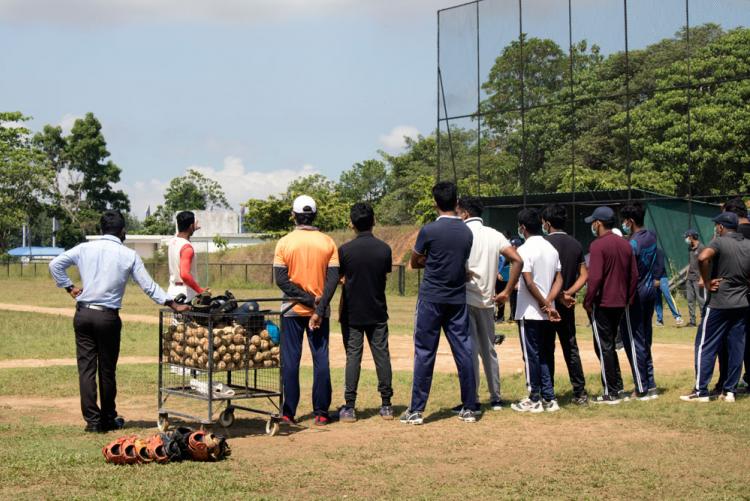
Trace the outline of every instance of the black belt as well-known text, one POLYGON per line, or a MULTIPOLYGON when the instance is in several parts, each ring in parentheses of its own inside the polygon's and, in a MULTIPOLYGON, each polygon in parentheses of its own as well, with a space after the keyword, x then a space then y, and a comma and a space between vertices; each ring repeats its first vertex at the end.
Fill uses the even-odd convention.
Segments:
POLYGON ((84 308, 99 311, 105 312, 109 312, 117 314, 119 310, 98 305, 85 303, 80 303, 80 301, 77 305, 77 309, 79 310, 84 308))

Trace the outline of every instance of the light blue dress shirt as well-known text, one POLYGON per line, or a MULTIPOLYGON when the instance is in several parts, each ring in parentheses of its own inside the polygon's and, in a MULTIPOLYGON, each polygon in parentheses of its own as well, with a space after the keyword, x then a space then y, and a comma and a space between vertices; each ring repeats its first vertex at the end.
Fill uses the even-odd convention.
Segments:
POLYGON ((131 277, 154 302, 162 304, 171 299, 162 288, 155 283, 148 273, 139 255, 133 250, 125 246, 116 236, 104 235, 101 239, 81 244, 61 254, 49 263, 49 270, 58 287, 63 288, 73 285, 65 270, 71 266, 77 266, 81 276, 83 292, 75 299, 79 302, 114 309, 120 309, 127 282, 131 277))

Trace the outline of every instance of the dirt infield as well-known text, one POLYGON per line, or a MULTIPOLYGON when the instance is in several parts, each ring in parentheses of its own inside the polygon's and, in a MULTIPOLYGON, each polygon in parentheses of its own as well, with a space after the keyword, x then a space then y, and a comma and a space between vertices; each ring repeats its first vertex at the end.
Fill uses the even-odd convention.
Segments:
MULTIPOLYGON (((687 344, 655 343, 653 347, 654 364, 658 373, 671 373, 693 368, 693 347, 687 344)), ((392 335, 389 340, 393 369, 397 371, 411 371, 413 367, 413 343, 410 336, 392 335)), ((502 374, 522 373, 523 369, 523 362, 519 339, 511 335, 498 349, 502 374)), ((598 372, 600 368, 588 331, 582 331, 579 336, 579 344, 585 373, 598 372)), ((29 367, 36 367, 60 365, 75 365, 75 359, 29 359, 0 361, 0 368, 29 367)), ((76 311, 71 308, 56 308, 0 303, 0 310, 40 313, 72 317, 76 311)), ((330 363, 333 368, 344 368, 346 359, 339 332, 334 330, 332 334, 330 348, 330 363)), ((451 373, 455 371, 455 365, 447 342, 442 341, 435 366, 435 371, 451 373)), ((121 316, 123 321, 145 323, 154 325, 158 324, 158 317, 123 313, 121 316)), ((126 357, 119 359, 122 364, 155 363, 156 357, 126 357)), ((561 351, 558 346, 557 355, 556 373, 565 374, 566 370, 561 351)), ((374 365, 368 349, 363 354, 363 368, 374 369, 374 365)), ((309 352, 305 347, 302 363, 308 366, 313 365, 309 352)), ((621 351, 620 355, 622 368, 627 368, 628 364, 625 353, 621 351)))

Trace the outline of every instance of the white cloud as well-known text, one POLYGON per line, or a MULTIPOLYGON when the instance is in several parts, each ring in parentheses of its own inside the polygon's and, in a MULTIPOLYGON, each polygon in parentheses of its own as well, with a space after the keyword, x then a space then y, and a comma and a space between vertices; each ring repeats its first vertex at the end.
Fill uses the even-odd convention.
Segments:
MULTIPOLYGON (((283 193, 290 182, 297 178, 317 173, 316 169, 312 166, 307 164, 297 169, 288 168, 264 172, 251 170, 247 170, 241 158, 229 156, 225 159, 221 168, 193 165, 184 170, 193 169, 218 182, 226 193, 228 201, 235 210, 239 210, 239 205, 245 202, 250 198, 264 198, 268 196, 283 193)), ((118 188, 124 190, 130 197, 132 213, 142 219, 148 206, 153 212, 159 204, 163 203, 163 195, 170 180, 164 181, 157 179, 152 179, 147 181, 138 181, 131 185, 121 184, 118 188)))
POLYGON ((84 24, 92 21, 100 23, 205 21, 212 21, 247 24, 272 19, 283 19, 313 15, 348 14, 352 12, 362 12, 382 19, 418 13, 433 13, 436 9, 453 5, 457 0, 413 0, 364 2, 360 0, 216 0, 210 1, 200 0, 0 0, 0 19, 18 21, 40 21, 58 24, 84 24))
POLYGON ((416 139, 419 134, 419 131, 416 127, 407 125, 400 125, 395 127, 387 134, 379 136, 379 140, 385 151, 392 153, 397 153, 404 149, 406 145, 405 137, 416 139))
POLYGON ((63 116, 58 125, 62 128, 63 135, 69 135, 76 120, 83 118, 82 116, 68 113, 63 116))
POLYGON ((223 188, 231 205, 236 209, 250 198, 264 198, 268 196, 283 193, 286 189, 289 183, 295 179, 317 173, 316 169, 307 163, 298 169, 282 169, 266 172, 246 170, 242 160, 237 157, 228 156, 224 160, 222 169, 216 169, 212 167, 196 166, 191 167, 207 177, 217 181, 223 188))

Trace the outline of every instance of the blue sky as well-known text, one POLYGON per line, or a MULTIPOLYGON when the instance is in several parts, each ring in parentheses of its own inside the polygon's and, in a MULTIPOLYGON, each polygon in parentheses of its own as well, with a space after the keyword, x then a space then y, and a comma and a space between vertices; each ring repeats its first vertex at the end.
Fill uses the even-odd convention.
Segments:
MULTIPOLYGON (((333 178, 356 162, 377 156, 378 148, 397 153, 403 145, 403 135, 428 134, 435 125, 436 9, 456 4, 455 0, 167 0, 0 0, 0 110, 18 110, 34 117, 33 129, 49 123, 70 127, 74 118, 92 110, 101 121, 113 160, 123 169, 122 187, 129 193, 136 216, 160 202, 166 182, 193 166, 222 183, 232 203, 283 191, 289 181, 305 173, 319 172, 333 178)), ((573 9, 580 38, 595 38, 609 51, 618 48, 621 35, 606 24, 621 13, 621 0, 575 0, 573 9)), ((647 44, 672 33, 682 20, 664 6, 684 6, 682 0, 633 1, 632 13, 644 24, 632 44, 647 44)), ((567 17, 567 3, 559 0, 525 0, 525 32, 564 39, 567 19, 557 15, 562 2, 567 17)), ((494 47, 505 44, 518 28, 514 16, 516 1, 493 0, 483 3, 484 20, 497 20, 497 31, 481 43, 494 47)), ((730 24, 750 12, 749 0, 709 0, 694 3, 695 19, 718 17, 730 24)), ((467 63, 461 59, 454 68, 460 78, 467 63)), ((482 71, 491 63, 490 51, 484 51, 482 71)), ((471 17, 458 21, 471 25, 471 17)))

